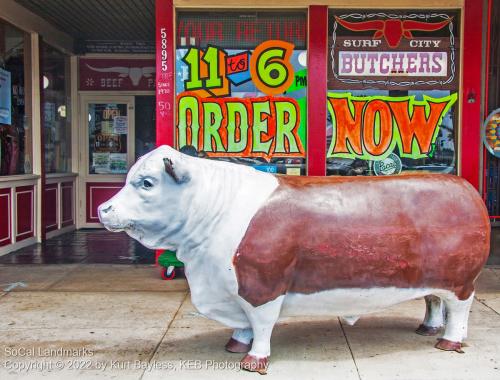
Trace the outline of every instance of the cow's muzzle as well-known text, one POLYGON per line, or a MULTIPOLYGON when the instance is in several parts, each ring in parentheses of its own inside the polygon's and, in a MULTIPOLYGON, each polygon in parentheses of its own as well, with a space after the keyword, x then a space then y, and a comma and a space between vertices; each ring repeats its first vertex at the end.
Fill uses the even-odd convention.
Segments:
POLYGON ((110 217, 111 212, 113 211, 113 207, 111 204, 107 203, 104 203, 98 206, 98 216, 101 223, 106 224, 106 222, 110 217))
POLYGON ((106 203, 102 203, 98 208, 98 216, 100 221, 108 231, 117 232, 124 230, 124 226, 123 226, 116 222, 116 218, 114 214, 114 209, 112 204, 106 203))

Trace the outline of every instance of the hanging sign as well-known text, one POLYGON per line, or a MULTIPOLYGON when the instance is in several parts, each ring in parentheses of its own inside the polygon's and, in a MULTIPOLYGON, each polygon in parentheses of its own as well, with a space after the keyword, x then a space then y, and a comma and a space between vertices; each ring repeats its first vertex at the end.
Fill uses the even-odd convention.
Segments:
POLYGON ((117 59, 93 59, 81 58, 79 61, 79 89, 83 91, 155 91, 155 59, 129 59, 125 60, 117 59))
POLYGON ((0 68, 0 124, 5 124, 9 125, 12 124, 12 119, 11 106, 12 108, 11 99, 12 99, 11 92, 11 73, 8 71, 0 68))
POLYGON ((459 56, 457 50, 459 43, 458 39, 454 34, 455 23, 459 21, 453 15, 442 13, 417 14, 373 12, 362 15, 357 11, 352 13, 347 12, 334 16, 330 45, 331 49, 331 68, 329 72, 329 88, 344 90, 351 90, 382 86, 388 90, 431 89, 452 89, 456 87, 458 79, 457 70, 459 56))
POLYGON ((496 157, 500 157, 500 108, 492 112, 485 121, 483 125, 483 140, 484 144, 488 151, 496 157))

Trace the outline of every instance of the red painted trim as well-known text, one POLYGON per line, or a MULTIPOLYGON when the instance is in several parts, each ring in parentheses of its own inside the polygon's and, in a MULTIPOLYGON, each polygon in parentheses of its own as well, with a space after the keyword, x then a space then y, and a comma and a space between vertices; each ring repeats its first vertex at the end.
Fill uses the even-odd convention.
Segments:
POLYGON ((159 265, 158 262, 159 257, 163 254, 164 250, 155 250, 155 263, 157 267, 159 265))
MULTIPOLYGON (((486 30, 487 34, 486 39, 486 49, 484 81, 485 85, 484 100, 484 106, 486 115, 490 114, 489 113, 489 69, 490 65, 491 31, 491 20, 492 4, 492 0, 488 0, 487 7, 487 26, 486 30)), ((486 203, 487 199, 487 167, 486 169, 487 155, 488 153, 483 144, 482 146, 483 160, 483 171, 482 176, 483 180, 482 191, 483 199, 486 203)), ((490 216, 492 218, 496 217, 490 216)))
POLYGON ((17 219, 16 228, 16 242, 35 236, 35 223, 34 216, 35 214, 34 209, 35 205, 34 194, 34 186, 29 185, 27 186, 21 186, 15 188, 16 205, 16 210, 15 210, 17 219), (18 196, 24 196, 20 193, 30 193, 29 197, 30 201, 28 206, 27 201, 21 202, 18 196), (20 231, 21 227, 27 221, 21 217, 26 216, 29 218, 29 230, 20 231))
POLYGON ((60 204, 61 210, 61 228, 63 228, 74 224, 74 211, 73 207, 74 189, 73 182, 62 182, 61 185, 61 206, 60 204), (70 218, 65 220, 66 211, 69 206, 69 210, 70 218), (69 191, 69 201, 65 203, 66 199, 66 195, 69 191))
POLYGON ((328 6, 309 6, 308 39, 308 75, 307 98, 307 124, 308 128, 307 139, 307 174, 313 176, 326 176, 326 131, 327 109, 327 66, 328 58, 327 54, 328 50, 328 6))
POLYGON ((464 28, 462 36, 464 42, 463 47, 463 70, 462 74, 463 82, 462 92, 463 96, 462 103, 462 131, 460 143, 461 145, 461 176, 466 179, 477 189, 479 189, 479 173, 481 145, 481 125, 482 123, 480 110, 482 94, 481 88, 482 72, 482 31, 483 13, 482 6, 475 0, 466 0, 464 7, 464 28), (475 99, 474 103, 469 103, 468 99, 472 95, 475 99))
MULTIPOLYGON (((174 111, 175 103, 175 78, 174 67, 175 57, 174 34, 174 6, 172 0, 155 0, 156 27, 155 31, 156 39, 156 145, 174 145, 174 131, 175 115, 174 111), (166 54, 166 60, 161 54, 166 54), (162 50, 162 41, 165 48, 162 50)), ((158 256, 161 254, 161 251, 156 251, 156 265, 158 256)))
POLYGON ((58 229, 58 206, 58 201, 59 197, 58 195, 59 187, 57 183, 52 184, 47 184, 44 189, 45 197, 45 205, 44 224, 45 232, 49 232, 58 229), (52 199, 50 192, 55 190, 55 195, 52 199))
POLYGON ((11 201, 11 188, 4 188, 0 190, 0 230, 1 232, 5 231, 6 232, 5 236, 0 234, 0 246, 8 245, 12 243, 12 231, 11 220, 12 216, 11 201), (4 199, 6 199, 5 208, 1 207, 4 203, 4 199))
POLYGON ((174 68, 175 57, 174 36, 174 6, 172 0, 155 0, 156 18, 156 117, 156 142, 157 146, 166 144, 173 146, 174 138, 175 77, 174 68))

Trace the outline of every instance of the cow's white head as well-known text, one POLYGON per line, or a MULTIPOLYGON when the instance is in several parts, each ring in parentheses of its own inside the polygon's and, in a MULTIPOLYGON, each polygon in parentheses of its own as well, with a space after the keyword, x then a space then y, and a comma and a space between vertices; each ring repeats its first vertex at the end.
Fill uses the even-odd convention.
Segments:
POLYGON ((197 164, 192 161, 200 159, 187 156, 167 146, 162 146, 149 153, 138 160, 128 173, 125 186, 112 198, 99 206, 98 211, 100 222, 110 231, 123 231, 150 249, 175 248, 186 224, 194 192, 191 185, 190 168, 197 164))

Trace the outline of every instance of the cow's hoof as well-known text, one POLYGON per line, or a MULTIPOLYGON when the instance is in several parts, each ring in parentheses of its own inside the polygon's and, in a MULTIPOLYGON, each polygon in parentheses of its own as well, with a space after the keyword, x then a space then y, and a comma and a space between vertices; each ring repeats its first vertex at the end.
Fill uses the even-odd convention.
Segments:
POLYGON ((233 338, 230 338, 225 347, 226 351, 233 353, 245 353, 249 352, 251 348, 252 342, 248 344, 243 343, 233 338))
POLYGON ((435 346, 437 348, 441 350, 448 351, 454 351, 460 353, 464 353, 461 342, 455 342, 444 339, 440 338, 442 339, 438 339, 438 341, 435 346))
POLYGON ((432 327, 426 326, 423 324, 421 324, 416 330, 415 332, 420 335, 427 336, 432 336, 437 335, 440 329, 439 327, 432 327))
POLYGON ((241 361, 241 369, 252 372, 257 372, 262 375, 268 374, 267 373, 268 361, 267 357, 262 358, 258 358, 254 356, 247 354, 241 361))

